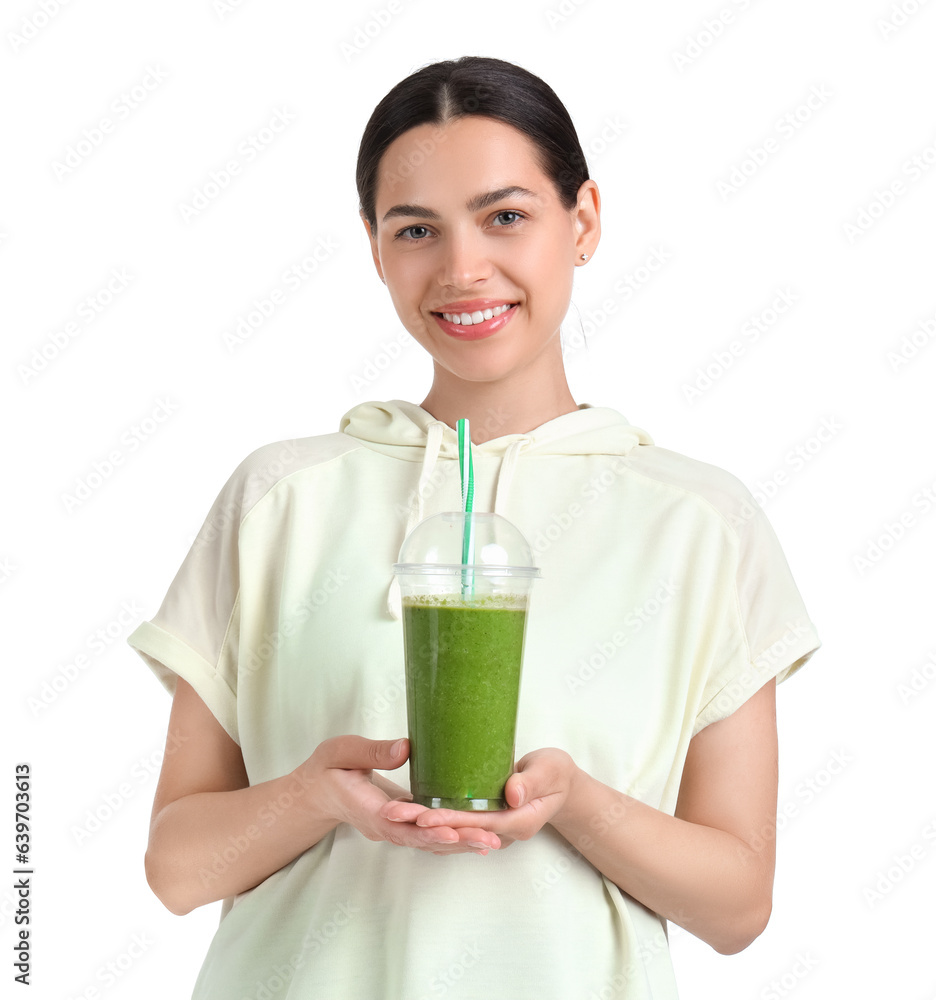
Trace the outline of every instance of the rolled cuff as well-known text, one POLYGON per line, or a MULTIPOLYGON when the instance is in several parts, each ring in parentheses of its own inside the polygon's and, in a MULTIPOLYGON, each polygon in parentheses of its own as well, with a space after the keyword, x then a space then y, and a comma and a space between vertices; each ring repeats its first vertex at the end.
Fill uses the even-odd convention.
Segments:
POLYGON ((147 621, 140 624, 127 639, 128 644, 137 651, 167 691, 173 696, 179 676, 190 684, 231 738, 239 745, 235 692, 208 661, 180 639, 151 622, 147 621))
POLYGON ((777 684, 787 679, 800 669, 821 645, 818 634, 810 621, 806 619, 787 624, 787 631, 751 662, 745 670, 727 679, 725 683, 697 713, 692 736, 707 726, 730 715, 766 683, 775 678, 777 684))

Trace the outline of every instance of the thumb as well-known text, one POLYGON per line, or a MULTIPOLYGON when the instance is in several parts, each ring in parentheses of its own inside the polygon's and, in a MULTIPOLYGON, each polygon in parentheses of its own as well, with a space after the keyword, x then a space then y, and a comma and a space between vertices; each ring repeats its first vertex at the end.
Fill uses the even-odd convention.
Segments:
POLYGON ((551 791, 550 785, 554 777, 551 770, 548 749, 529 752, 517 762, 514 773, 509 777, 505 787, 505 798, 511 808, 518 808, 551 791))
POLYGON ((321 744, 325 766, 343 769, 369 769, 392 770, 401 766, 408 757, 409 748, 407 739, 387 740, 371 740, 357 735, 347 735, 328 739, 321 744))
POLYGON ((529 789, 529 777, 522 774, 525 767, 526 761, 522 759, 516 766, 516 770, 508 779, 505 786, 504 797, 509 807, 516 809, 527 803, 531 797, 529 789))

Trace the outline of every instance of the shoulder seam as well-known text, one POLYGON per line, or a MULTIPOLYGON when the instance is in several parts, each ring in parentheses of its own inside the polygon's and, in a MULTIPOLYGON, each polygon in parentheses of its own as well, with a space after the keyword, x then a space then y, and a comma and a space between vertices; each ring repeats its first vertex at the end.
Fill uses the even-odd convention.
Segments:
POLYGON ((664 479, 654 477, 645 472, 634 469, 628 463, 628 472, 649 482, 678 492, 694 498, 700 503, 711 509, 724 524, 737 544, 741 540, 735 527, 724 512, 709 499, 699 492, 677 484, 669 482, 664 479))
POLYGON ((238 528, 244 525, 247 518, 268 495, 277 487, 292 477, 307 471, 312 468, 323 468, 343 458, 350 453, 359 449, 352 447, 323 461, 309 464, 284 474, 270 483, 266 490, 259 495, 251 504, 249 508, 242 512, 238 528))

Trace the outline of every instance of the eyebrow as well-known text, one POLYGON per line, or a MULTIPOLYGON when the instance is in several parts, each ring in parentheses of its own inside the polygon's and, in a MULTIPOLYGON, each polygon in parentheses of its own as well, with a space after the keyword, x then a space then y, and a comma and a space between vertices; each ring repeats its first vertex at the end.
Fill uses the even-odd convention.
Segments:
MULTIPOLYGON (((533 198, 538 197, 535 193, 521 186, 512 185, 474 196, 466 202, 466 209, 470 212, 476 212, 506 198, 518 197, 533 198)), ((440 214, 433 209, 413 204, 400 204, 392 207, 384 215, 382 221, 401 216, 418 218, 436 221, 441 219, 440 214)))

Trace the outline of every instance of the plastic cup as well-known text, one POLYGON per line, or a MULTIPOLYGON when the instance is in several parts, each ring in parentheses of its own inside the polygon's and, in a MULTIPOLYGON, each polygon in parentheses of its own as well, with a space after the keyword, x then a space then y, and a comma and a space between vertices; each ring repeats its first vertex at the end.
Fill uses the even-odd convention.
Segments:
POLYGON ((514 766, 515 735, 525 632, 531 584, 541 573, 533 564, 531 549, 515 525, 497 514, 452 512, 433 515, 417 525, 403 543, 395 568, 402 594, 411 791, 415 802, 426 806, 470 810, 494 810, 508 808, 502 792, 514 766), (461 562, 466 518, 471 518, 473 563, 461 562))

